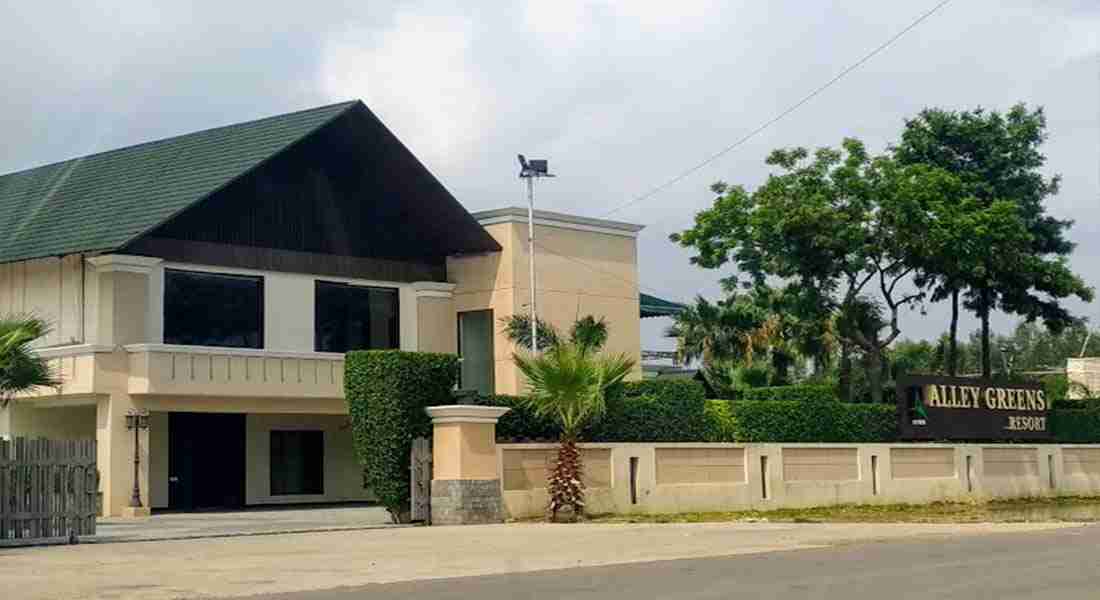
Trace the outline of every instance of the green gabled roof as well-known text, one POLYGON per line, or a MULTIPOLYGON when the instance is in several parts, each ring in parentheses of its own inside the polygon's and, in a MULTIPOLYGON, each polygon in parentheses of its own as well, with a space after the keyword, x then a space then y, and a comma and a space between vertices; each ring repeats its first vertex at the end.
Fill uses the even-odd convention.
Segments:
POLYGON ((193 133, 96 154, 0 176, 0 263, 81 252, 114 250, 120 248, 243 175, 360 103, 352 101, 193 133))
POLYGON ((651 317, 670 316, 678 314, 686 307, 682 304, 666 300, 644 293, 639 293, 641 318, 651 317))

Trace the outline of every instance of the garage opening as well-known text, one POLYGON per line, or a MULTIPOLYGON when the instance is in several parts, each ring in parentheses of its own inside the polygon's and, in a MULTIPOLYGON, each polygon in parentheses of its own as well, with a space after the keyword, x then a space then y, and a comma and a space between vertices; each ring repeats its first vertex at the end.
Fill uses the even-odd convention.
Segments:
POLYGON ((169 509, 182 511, 206 509, 234 509, 245 505, 245 456, 246 422, 244 414, 196 413, 169 413, 169 509))

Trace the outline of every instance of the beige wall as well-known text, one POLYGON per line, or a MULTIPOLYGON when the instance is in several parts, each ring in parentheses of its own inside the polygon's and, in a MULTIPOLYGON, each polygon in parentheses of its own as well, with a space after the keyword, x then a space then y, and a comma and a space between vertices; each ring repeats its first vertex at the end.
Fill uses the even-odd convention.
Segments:
MULTIPOLYGON (((988 446, 932 444, 659 444, 583 444, 587 467, 608 475, 606 485, 590 485, 586 504, 590 513, 663 513, 791 508, 853 503, 880 504, 1060 495, 1100 495, 1100 446, 988 446), (633 498, 630 487, 632 463, 635 483, 633 498)), ((503 475, 502 488, 507 514, 512 518, 534 517, 544 513, 546 500, 545 481, 546 466, 556 447, 551 444, 500 444, 498 453, 503 475)))
POLYGON ((417 307, 418 347, 420 351, 430 352, 449 353, 453 354, 457 352, 457 319, 453 299, 448 297, 422 297, 418 298, 417 307))
POLYGON ((84 405, 42 408, 23 402, 13 401, 5 408, 0 410, 0 437, 12 437, 16 436, 32 438, 42 437, 61 440, 96 439, 96 408, 94 404, 84 405))
MULTIPOLYGON (((537 301, 539 316, 566 333, 578 316, 592 315, 606 318, 610 332, 606 351, 630 355, 640 362, 640 326, 636 237, 621 231, 614 233, 574 228, 570 223, 551 224, 546 220, 535 226, 536 248, 537 301)), ((511 358, 515 349, 499 329, 499 320, 510 315, 527 312, 530 299, 527 234, 525 221, 491 223, 484 227, 503 248, 502 252, 448 259, 448 278, 455 284, 454 299, 456 312, 491 309, 498 324, 494 342, 496 366, 495 377, 497 393, 522 393, 524 383, 511 358)), ((640 378, 640 365, 636 376, 640 378)))
POLYGON ((348 425, 347 417, 330 415, 268 415, 249 414, 246 423, 246 504, 273 504, 371 500, 372 496, 363 487, 362 470, 356 460, 351 429, 348 425), (276 430, 320 430, 324 432, 324 494, 313 495, 271 496, 270 491, 270 432, 276 430))
POLYGON ((94 339, 94 317, 94 312, 83 314, 81 299, 86 298, 90 307, 94 307, 96 293, 95 278, 81 271, 81 256, 72 255, 61 258, 50 258, 12 263, 0 264, 0 315, 32 313, 50 322, 53 328, 50 334, 36 345, 43 346, 83 343, 94 339))

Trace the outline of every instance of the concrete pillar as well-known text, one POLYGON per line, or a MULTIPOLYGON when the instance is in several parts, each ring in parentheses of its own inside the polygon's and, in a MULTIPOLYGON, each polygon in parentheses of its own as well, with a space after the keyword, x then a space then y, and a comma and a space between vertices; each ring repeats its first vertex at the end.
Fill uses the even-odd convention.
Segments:
POLYGON ((457 354, 457 315, 453 296, 454 284, 442 282, 416 282, 412 285, 416 301, 416 321, 417 351, 457 354))
POLYGON ((445 525, 501 523, 504 519, 501 479, 495 441, 495 423, 510 409, 501 407, 446 405, 426 408, 433 421, 433 478, 431 484, 431 512, 433 525, 445 525))
POLYGON ((97 457, 104 516, 147 516, 149 512, 149 430, 139 432, 139 465, 138 478, 142 502, 142 508, 130 507, 134 478, 134 432, 125 427, 128 412, 144 408, 129 393, 129 356, 117 346, 136 343, 161 342, 150 338, 150 315, 160 311, 161 303, 152 295, 153 272, 162 260, 148 257, 121 255, 103 255, 86 259, 94 268, 94 275, 97 279, 95 343, 117 347, 112 354, 101 354, 97 359, 99 365, 97 387, 102 392, 97 401, 97 457))

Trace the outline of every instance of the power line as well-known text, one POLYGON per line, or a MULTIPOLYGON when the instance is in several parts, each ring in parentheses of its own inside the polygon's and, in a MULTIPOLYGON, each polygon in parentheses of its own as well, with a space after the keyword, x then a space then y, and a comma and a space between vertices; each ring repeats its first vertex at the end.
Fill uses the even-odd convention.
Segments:
POLYGON ((952 0, 943 0, 883 43, 878 46, 824 84, 815 89, 793 105, 723 149, 681 173, 641 195, 614 208, 600 216, 606 217, 645 200, 674 185, 740 146, 795 111, 832 86, 853 71, 890 46, 907 33, 929 18, 952 0))

